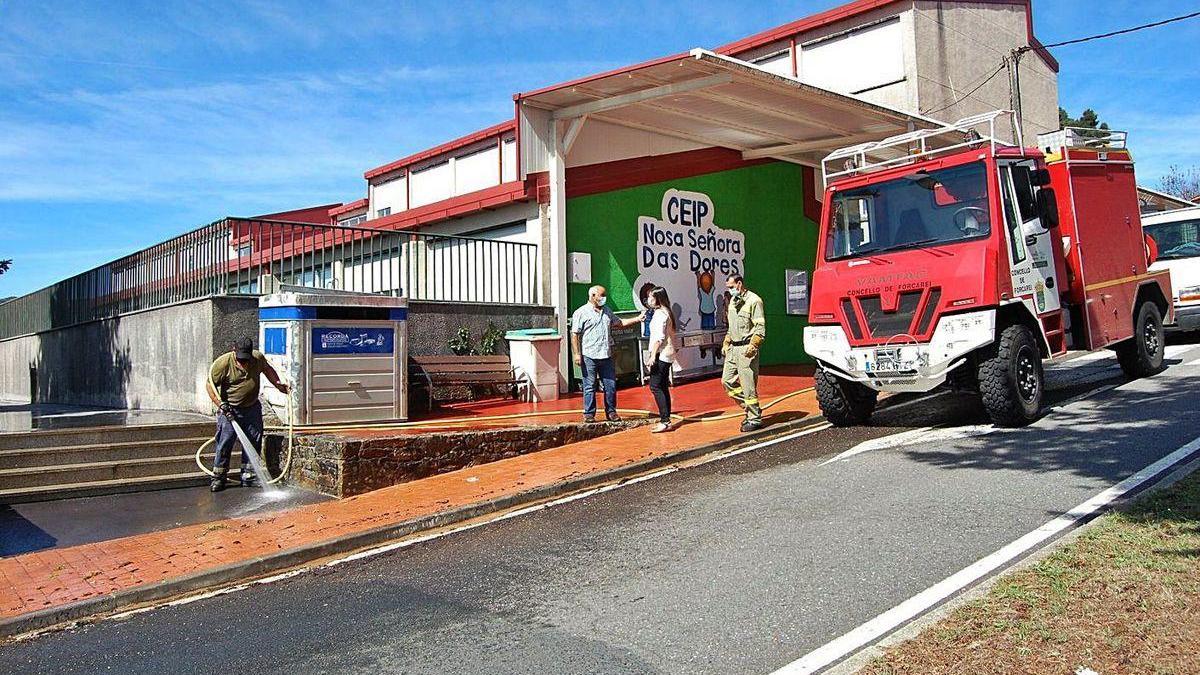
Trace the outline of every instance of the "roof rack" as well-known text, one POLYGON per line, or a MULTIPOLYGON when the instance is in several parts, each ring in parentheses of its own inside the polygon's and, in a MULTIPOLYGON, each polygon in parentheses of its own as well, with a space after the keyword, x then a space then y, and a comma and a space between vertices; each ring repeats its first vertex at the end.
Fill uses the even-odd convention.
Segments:
POLYGON ((997 119, 1009 117, 1015 137, 1020 137, 1020 127, 1014 111, 1008 110, 997 110, 991 112, 970 116, 936 128, 912 131, 878 141, 868 142, 834 151, 822 161, 822 170, 826 184, 837 178, 909 164, 942 154, 989 144, 994 153, 997 146, 1013 147, 1013 144, 998 139, 996 133, 997 119), (986 126, 986 134, 980 131, 986 126))
POLYGON ((1065 148, 1083 148, 1090 149, 1123 150, 1127 148, 1127 132, 1115 130, 1077 127, 1066 127, 1058 131, 1037 135, 1037 146, 1048 154, 1065 148))

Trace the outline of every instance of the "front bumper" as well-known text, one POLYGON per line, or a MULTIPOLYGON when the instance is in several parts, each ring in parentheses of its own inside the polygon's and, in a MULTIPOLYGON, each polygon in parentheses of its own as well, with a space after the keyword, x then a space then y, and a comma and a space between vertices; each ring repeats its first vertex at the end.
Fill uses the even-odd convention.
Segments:
POLYGON ((878 391, 891 392, 926 392, 944 383, 949 372, 963 364, 970 353, 995 341, 996 310, 942 316, 929 343, 899 343, 856 348, 851 346, 842 326, 810 326, 804 329, 804 344, 806 352, 839 377, 862 384, 878 391), (880 350, 890 350, 892 366, 881 371, 880 350))
POLYGON ((1174 308, 1175 322, 1165 327, 1168 332, 1174 332, 1195 331, 1200 330, 1200 304, 1180 305, 1177 303, 1174 308))

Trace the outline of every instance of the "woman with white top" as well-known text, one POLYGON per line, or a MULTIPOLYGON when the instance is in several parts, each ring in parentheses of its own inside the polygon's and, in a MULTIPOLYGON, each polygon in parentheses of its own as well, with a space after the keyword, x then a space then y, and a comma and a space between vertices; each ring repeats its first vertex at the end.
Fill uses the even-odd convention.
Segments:
POLYGON ((671 430, 671 411, 670 376, 675 358, 676 346, 676 319, 666 290, 662 287, 656 287, 649 293, 646 303, 653 313, 650 325, 649 347, 645 362, 649 369, 649 387, 655 399, 660 415, 660 422, 651 432, 659 433, 671 430))

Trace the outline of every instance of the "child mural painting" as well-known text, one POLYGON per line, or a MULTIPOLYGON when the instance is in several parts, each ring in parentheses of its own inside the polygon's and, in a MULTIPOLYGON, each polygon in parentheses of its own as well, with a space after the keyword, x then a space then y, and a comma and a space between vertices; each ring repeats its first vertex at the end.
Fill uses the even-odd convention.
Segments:
POLYGON ((699 305, 698 311, 701 319, 701 330, 716 330, 716 316, 717 310, 715 281, 712 273, 708 271, 699 271, 697 275, 697 293, 699 305))

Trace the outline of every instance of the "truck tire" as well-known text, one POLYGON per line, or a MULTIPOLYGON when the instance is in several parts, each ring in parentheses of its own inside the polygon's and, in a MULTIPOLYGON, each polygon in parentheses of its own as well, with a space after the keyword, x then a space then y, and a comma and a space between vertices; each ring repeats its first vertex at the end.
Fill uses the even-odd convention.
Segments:
POLYGON ((1134 323, 1134 336, 1118 345, 1116 351, 1121 368, 1127 376, 1134 379, 1149 376, 1161 370, 1164 358, 1165 346, 1161 312, 1154 302, 1146 301, 1139 306, 1134 323))
POLYGON ((1023 325, 1013 325, 1004 329, 978 366, 978 379, 982 403, 990 419, 998 426, 1013 427, 1025 426, 1035 420, 1040 410, 1044 393, 1044 377, 1040 351, 1031 330, 1023 325))
POLYGON ((820 408, 826 420, 835 426, 843 427, 863 425, 869 422, 877 403, 878 392, 860 384, 842 379, 819 367, 814 374, 817 397, 820 408))

